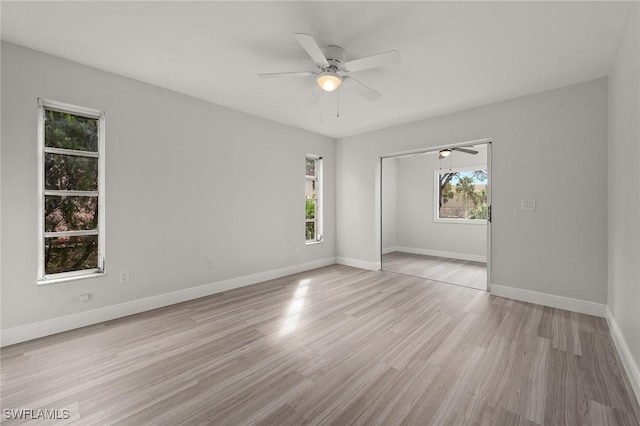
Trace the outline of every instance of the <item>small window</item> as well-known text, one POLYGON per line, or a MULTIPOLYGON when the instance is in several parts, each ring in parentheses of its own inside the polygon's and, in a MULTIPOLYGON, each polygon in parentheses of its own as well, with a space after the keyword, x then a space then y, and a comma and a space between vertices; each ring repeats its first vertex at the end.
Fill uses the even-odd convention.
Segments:
POLYGON ((39 166, 39 260, 38 283, 42 284, 97 275, 104 272, 104 116, 102 112, 50 101, 39 100, 39 119, 38 140, 40 157, 39 166))
POLYGON ((322 157, 311 155, 307 155, 305 163, 305 242, 309 244, 321 242, 323 238, 322 221, 322 157))
POLYGON ((486 223, 488 216, 487 189, 488 177, 486 165, 477 167, 441 170, 436 170, 434 179, 435 185, 435 203, 434 221, 439 222, 464 223, 486 223))

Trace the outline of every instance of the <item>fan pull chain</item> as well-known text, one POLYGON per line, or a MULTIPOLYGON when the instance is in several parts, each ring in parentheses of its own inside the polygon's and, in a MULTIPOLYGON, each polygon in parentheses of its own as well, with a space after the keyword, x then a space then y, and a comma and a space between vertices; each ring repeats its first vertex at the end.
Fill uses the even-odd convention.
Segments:
POLYGON ((336 117, 339 118, 340 118, 340 112, 339 108, 340 102, 340 92, 338 89, 337 94, 337 110, 336 117))

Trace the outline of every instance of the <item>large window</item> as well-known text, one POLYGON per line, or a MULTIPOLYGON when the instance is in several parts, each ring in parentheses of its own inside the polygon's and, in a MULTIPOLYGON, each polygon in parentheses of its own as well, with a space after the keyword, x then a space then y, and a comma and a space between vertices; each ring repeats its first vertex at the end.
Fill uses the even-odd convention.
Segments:
POLYGON ((39 155, 39 266, 38 283, 43 284, 64 280, 95 276, 104 272, 104 116, 103 112, 45 100, 39 100, 39 124, 38 133, 39 155))
POLYGON ((314 155, 306 155, 305 172, 305 240, 307 244, 321 242, 323 238, 322 221, 322 158, 314 155))
POLYGON ((435 170, 435 186, 434 191, 435 195, 434 206, 435 204, 434 220, 439 222, 470 223, 485 223, 488 217, 487 189, 488 177, 486 166, 477 167, 441 170, 435 170))

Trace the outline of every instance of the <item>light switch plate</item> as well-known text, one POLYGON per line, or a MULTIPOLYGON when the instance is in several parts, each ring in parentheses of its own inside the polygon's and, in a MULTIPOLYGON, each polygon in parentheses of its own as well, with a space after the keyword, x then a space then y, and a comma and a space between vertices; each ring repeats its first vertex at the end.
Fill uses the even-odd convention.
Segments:
POLYGON ((536 200, 534 199, 522 199, 521 202, 521 210, 535 210, 536 208, 536 200))

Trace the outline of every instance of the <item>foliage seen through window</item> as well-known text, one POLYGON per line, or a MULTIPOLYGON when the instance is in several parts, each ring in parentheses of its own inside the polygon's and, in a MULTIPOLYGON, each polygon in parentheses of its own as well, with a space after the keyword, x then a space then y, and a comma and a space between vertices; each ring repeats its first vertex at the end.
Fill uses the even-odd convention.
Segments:
POLYGON ((441 171, 437 174, 438 178, 438 219, 447 219, 487 220, 488 216, 487 191, 487 169, 481 169, 479 170, 449 171, 441 171))
POLYGON ((99 237, 98 233, 99 217, 99 119, 51 109, 44 106, 44 203, 44 274, 48 275, 99 268, 99 237))

